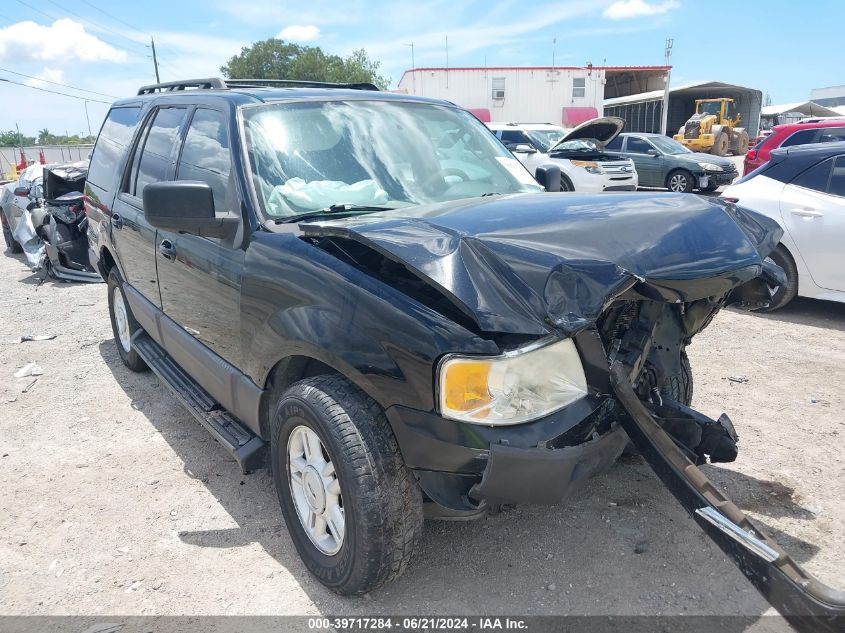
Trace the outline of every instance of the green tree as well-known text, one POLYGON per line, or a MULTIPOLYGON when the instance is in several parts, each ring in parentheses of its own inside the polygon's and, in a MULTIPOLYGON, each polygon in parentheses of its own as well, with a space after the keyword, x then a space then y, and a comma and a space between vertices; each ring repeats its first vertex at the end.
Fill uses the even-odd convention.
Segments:
POLYGON ((54 144, 56 140, 56 137, 50 133, 49 129, 45 128, 38 131, 37 143, 40 145, 45 145, 54 144))
POLYGON ((281 79, 346 83, 371 82, 383 90, 389 86, 390 78, 378 74, 380 63, 370 59, 364 48, 357 50, 345 58, 323 52, 320 47, 304 46, 272 38, 243 48, 239 54, 232 57, 220 70, 226 78, 237 79, 281 79))
POLYGON ((14 130, 9 130, 0 132, 0 146, 7 147, 30 146, 35 144, 36 139, 33 137, 26 136, 14 130))

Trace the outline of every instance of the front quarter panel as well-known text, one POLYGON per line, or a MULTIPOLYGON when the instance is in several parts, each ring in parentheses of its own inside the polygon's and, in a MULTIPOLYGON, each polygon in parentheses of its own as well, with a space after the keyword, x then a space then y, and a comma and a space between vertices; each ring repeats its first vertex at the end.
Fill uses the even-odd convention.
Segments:
POLYGON ((300 239, 297 231, 282 233, 255 232, 247 249, 241 304, 241 331, 247 365, 246 372, 259 386, 264 386, 271 370, 278 362, 290 356, 308 356, 329 365, 354 382, 384 407, 401 405, 425 411, 434 409, 433 381, 435 364, 442 354, 452 352, 496 354, 499 350, 493 342, 483 339, 378 280, 300 239))

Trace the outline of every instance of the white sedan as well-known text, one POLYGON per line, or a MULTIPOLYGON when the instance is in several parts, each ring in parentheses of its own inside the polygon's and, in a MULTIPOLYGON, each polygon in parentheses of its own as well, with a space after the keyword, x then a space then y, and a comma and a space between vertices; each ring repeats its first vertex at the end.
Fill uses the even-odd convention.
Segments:
POLYGON ((783 148, 772 152, 770 161, 724 190, 723 197, 778 221, 784 230, 782 241, 769 257, 786 272, 787 284, 778 289, 768 310, 780 309, 797 295, 845 303, 845 259, 842 254, 845 241, 845 143, 826 143, 783 148))

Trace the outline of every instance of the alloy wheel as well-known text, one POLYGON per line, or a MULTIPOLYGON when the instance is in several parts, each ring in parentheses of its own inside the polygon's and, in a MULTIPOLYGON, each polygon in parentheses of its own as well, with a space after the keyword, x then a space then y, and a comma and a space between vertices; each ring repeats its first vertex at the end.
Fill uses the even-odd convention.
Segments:
POLYGON ((334 555, 341 549, 345 536, 345 515, 341 493, 340 483, 334 466, 320 438, 311 428, 301 425, 294 428, 289 437, 287 448, 289 485, 297 514, 303 528, 309 538, 317 549, 327 555, 334 555))

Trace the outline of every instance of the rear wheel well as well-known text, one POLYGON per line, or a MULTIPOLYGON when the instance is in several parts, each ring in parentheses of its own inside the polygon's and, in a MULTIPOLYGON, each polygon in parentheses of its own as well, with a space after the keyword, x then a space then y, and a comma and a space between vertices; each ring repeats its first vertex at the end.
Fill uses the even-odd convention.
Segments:
POLYGON ((281 395, 289 386, 303 379, 323 375, 342 375, 337 370, 319 360, 306 356, 290 356, 277 362, 268 375, 265 386, 265 394, 261 408, 260 429, 262 437, 268 438, 270 433, 270 422, 273 408, 281 395))

